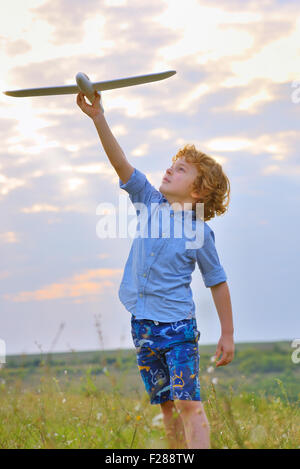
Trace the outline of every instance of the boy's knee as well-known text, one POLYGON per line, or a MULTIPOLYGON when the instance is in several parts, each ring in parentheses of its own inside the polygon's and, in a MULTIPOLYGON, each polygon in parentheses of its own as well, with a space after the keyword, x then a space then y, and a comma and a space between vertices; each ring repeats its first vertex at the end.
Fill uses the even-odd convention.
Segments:
POLYGON ((204 413, 203 404, 199 401, 181 400, 177 400, 175 406, 176 404, 176 409, 182 414, 186 414, 195 413, 200 414, 204 413))

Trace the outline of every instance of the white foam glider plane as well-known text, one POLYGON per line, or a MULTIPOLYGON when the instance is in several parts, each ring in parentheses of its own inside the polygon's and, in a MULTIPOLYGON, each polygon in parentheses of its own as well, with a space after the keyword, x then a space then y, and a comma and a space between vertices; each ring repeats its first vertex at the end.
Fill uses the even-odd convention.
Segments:
POLYGON ((52 87, 47 87, 26 89, 6 91, 2 92, 6 95, 16 97, 46 96, 51 95, 76 94, 81 91, 89 100, 92 104, 95 97, 94 92, 114 89, 142 84, 161 80, 170 77, 176 73, 176 71, 165 71, 167 72, 156 73, 112 80, 99 82, 91 82, 89 78, 86 74, 79 72, 76 76, 76 81, 77 85, 68 85, 52 87))

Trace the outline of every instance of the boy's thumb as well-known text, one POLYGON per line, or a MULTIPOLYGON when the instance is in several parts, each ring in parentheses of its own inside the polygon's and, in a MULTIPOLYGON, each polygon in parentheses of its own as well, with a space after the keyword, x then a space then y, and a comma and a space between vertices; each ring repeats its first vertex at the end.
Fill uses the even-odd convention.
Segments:
POLYGON ((214 356, 215 360, 217 360, 220 356, 222 352, 221 348, 219 345, 217 348, 214 356))

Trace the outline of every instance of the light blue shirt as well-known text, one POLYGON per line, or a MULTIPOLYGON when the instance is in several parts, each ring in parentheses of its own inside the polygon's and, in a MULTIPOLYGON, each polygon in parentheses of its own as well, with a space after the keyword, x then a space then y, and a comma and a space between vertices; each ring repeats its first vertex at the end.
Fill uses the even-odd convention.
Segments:
POLYGON ((126 309, 138 319, 149 319, 160 322, 172 322, 195 317, 195 306, 190 285, 196 261, 206 287, 211 287, 227 280, 226 274, 219 260, 215 245, 215 238, 213 230, 202 220, 197 220, 194 210, 172 210, 169 202, 148 180, 144 174, 134 167, 134 171, 125 185, 119 178, 119 187, 127 191, 138 215, 137 229, 124 270, 118 294, 120 300, 126 309), (186 219, 191 223, 190 227, 195 235, 202 228, 202 242, 195 247, 187 248, 186 242, 192 238, 186 236, 184 225, 186 219), (173 236, 179 225, 182 227, 181 237, 173 236), (169 223, 169 231, 164 222, 167 216, 169 223), (145 209, 139 211, 139 203, 144 205, 145 209))

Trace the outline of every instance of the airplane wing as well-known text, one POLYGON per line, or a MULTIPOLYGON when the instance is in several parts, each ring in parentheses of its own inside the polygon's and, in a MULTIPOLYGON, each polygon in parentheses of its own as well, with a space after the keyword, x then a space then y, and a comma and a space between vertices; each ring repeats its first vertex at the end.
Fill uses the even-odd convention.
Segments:
MULTIPOLYGON (((177 71, 167 71, 165 72, 157 73, 124 78, 99 82, 92 82, 94 89, 98 91, 102 91, 131 86, 147 83, 162 80, 174 75, 177 71)), ((6 91, 2 92, 7 96, 20 97, 43 96, 52 95, 77 94, 81 91, 77 85, 66 85, 62 86, 35 88, 16 90, 6 91)))

